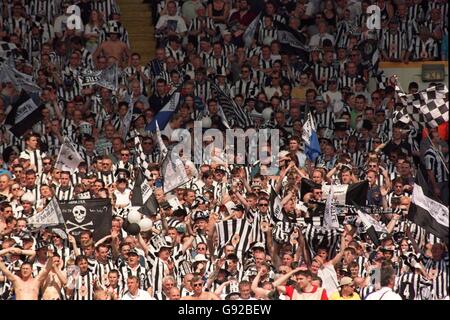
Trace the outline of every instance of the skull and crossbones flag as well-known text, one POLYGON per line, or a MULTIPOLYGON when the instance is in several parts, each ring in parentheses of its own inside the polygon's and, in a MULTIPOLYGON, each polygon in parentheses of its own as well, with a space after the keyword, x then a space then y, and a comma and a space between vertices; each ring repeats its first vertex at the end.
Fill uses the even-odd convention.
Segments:
POLYGON ((94 240, 96 241, 104 237, 110 233, 112 222, 112 207, 109 199, 77 199, 79 200, 63 201, 60 202, 60 208, 66 224, 66 231, 71 234, 76 238, 78 238, 82 231, 92 231, 94 240))

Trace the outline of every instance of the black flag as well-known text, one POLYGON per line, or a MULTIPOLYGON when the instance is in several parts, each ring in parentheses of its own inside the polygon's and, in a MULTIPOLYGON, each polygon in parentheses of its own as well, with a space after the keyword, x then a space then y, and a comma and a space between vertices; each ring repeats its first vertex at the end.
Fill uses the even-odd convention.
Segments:
POLYGON ((24 89, 22 90, 19 97, 16 102, 13 103, 11 111, 8 114, 5 123, 11 125, 10 131, 17 137, 23 136, 27 130, 31 129, 33 125, 42 120, 42 110, 44 105, 37 105, 24 89))
POLYGON ((133 190, 132 191, 132 195, 131 200, 132 206, 137 206, 142 208, 138 210, 142 213, 147 216, 154 215, 157 213, 159 206, 154 193, 151 189, 147 182, 143 176, 142 171, 139 167, 138 170, 133 190), (152 195, 148 196, 148 194, 150 191, 152 195), (144 196, 146 201, 144 202, 144 196))
POLYGON ((112 207, 109 199, 88 199, 84 200, 80 199, 79 200, 63 201, 59 203, 61 211, 65 221, 67 229, 66 231, 72 234, 75 238, 79 238, 81 232, 87 230, 93 232, 93 239, 96 241, 110 234, 112 223, 112 207))

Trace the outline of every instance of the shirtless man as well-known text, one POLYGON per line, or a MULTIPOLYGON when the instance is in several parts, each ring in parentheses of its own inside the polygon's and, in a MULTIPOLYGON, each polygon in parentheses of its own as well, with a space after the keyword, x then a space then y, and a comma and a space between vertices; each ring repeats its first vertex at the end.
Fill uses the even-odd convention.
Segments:
POLYGON ((110 29, 109 32, 109 39, 101 44, 94 53, 93 56, 95 62, 99 56, 104 56, 107 58, 111 57, 115 58, 115 60, 119 62, 119 67, 124 68, 129 65, 131 56, 131 52, 128 46, 123 42, 119 38, 119 34, 110 29))
POLYGON ((193 287, 194 292, 192 296, 186 296, 181 298, 180 300, 220 300, 216 295, 210 292, 203 292, 202 287, 203 289, 204 283, 200 276, 194 276, 191 281, 192 289, 193 287))
POLYGON ((16 300, 38 300, 39 289, 41 285, 46 279, 48 274, 53 267, 53 259, 48 259, 46 266, 38 275, 35 279, 32 276, 32 266, 30 263, 26 262, 23 263, 20 268, 20 276, 18 276, 9 271, 3 262, 0 261, 0 269, 7 279, 12 282, 14 290, 16 296, 16 300))
POLYGON ((55 253, 52 258, 53 262, 53 267, 42 285, 42 290, 43 294, 42 296, 42 300, 60 300, 61 296, 61 289, 65 286, 67 282, 67 278, 64 272, 61 270, 62 266, 61 260, 58 254, 55 253))

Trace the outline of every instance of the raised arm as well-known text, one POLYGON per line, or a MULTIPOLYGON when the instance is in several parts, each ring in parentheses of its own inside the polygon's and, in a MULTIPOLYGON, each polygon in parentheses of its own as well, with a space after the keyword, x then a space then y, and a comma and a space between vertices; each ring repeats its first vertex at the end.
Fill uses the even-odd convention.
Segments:
POLYGON ((5 265, 1 260, 0 262, 0 270, 4 275, 7 279, 13 283, 14 283, 20 279, 10 271, 9 271, 5 265))
POLYGON ((341 236, 341 240, 339 253, 332 259, 327 263, 333 265, 333 267, 339 262, 341 261, 343 256, 344 250, 346 248, 346 244, 345 240, 346 232, 344 231, 341 236))
POLYGON ((258 285, 260 281, 261 275, 261 271, 258 271, 257 275, 256 276, 252 282, 251 286, 251 290, 254 292, 257 297, 261 297, 262 298, 267 297, 267 296, 270 292, 270 290, 264 289, 259 287, 258 285))
POLYGON ((45 268, 38 274, 37 279, 40 284, 46 279, 50 271, 52 270, 53 266, 53 260, 51 256, 49 256, 45 268))

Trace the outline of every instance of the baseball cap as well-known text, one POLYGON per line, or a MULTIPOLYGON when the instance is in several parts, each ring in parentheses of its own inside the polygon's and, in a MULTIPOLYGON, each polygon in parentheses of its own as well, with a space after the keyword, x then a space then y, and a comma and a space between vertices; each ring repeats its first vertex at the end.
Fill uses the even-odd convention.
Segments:
POLYGON ((343 277, 342 277, 339 283, 340 288, 341 287, 345 285, 349 285, 353 284, 353 282, 352 278, 345 276, 343 277))
POLYGON ((128 255, 134 255, 138 256, 139 255, 138 251, 134 248, 132 249, 128 252, 128 255))

